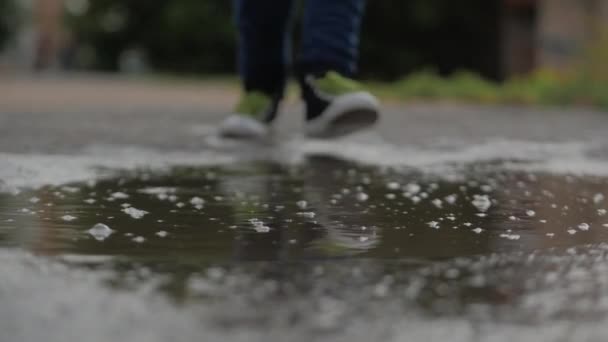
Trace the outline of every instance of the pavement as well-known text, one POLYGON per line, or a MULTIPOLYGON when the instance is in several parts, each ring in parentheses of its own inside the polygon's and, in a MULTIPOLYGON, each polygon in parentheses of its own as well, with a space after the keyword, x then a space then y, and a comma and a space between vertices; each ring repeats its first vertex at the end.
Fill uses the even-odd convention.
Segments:
POLYGON ((214 129, 238 97, 238 89, 228 82, 135 79, 100 75, 11 76, 0 77, 0 275, 0 338, 1 342, 86 340, 173 341, 212 340, 381 341, 604 341, 608 336, 608 289, 604 199, 608 192, 608 113, 582 108, 544 108, 489 106, 448 103, 385 103, 380 124, 373 130, 335 141, 311 140, 302 136, 302 107, 294 97, 283 107, 275 139, 261 144, 221 140, 214 129), (82 235, 90 223, 122 217, 130 206, 150 206, 150 221, 109 221, 127 230, 103 246, 82 235), (174 223, 187 233, 165 243, 153 240, 167 223, 174 223), (278 220, 298 238, 279 236, 279 222, 266 225, 257 218, 273 208, 270 220, 278 220), (192 211, 171 217, 178 209, 201 202, 207 207, 205 213, 192 211), (175 193, 189 198, 179 206, 165 200, 175 193), (409 207, 405 210, 389 202, 401 194, 409 207), (459 233, 447 226, 452 219, 461 224, 459 233), (203 221, 215 230, 196 230, 203 221), (245 231, 226 239, 226 230, 245 231), (148 249, 136 247, 143 241, 151 241, 148 249), (266 240, 254 234, 271 231, 266 240), (355 193, 352 202, 339 203, 355 193), (406 240, 417 234, 422 240, 406 240), (230 206, 220 203, 230 197, 230 206))
MULTIPOLYGON (((0 99, 0 147, 3 152, 70 152, 87 145, 96 144, 129 145, 167 149, 182 149, 195 150, 203 148, 206 143, 201 137, 210 134, 215 126, 232 107, 238 96, 238 89, 229 83, 205 82, 151 81, 104 76, 92 77, 86 75, 67 77, 15 77, 0 79, 0 91, 3 95, 0 99)), ((539 143, 590 142, 604 139, 608 121, 605 113, 589 109, 537 108, 471 105, 447 103, 390 103, 385 106, 381 123, 373 132, 374 139, 393 146, 418 147, 461 144, 477 144, 501 140, 519 140, 539 143)), ((287 138, 299 135, 302 119, 302 107, 292 97, 283 111, 277 130, 287 138)))

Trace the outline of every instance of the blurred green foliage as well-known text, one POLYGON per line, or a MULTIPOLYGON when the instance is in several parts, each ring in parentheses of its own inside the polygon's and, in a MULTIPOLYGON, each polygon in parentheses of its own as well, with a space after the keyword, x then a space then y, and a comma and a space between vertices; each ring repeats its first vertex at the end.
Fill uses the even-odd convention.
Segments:
POLYGON ((84 66, 105 70, 116 70, 122 53, 129 49, 141 49, 153 67, 161 71, 183 72, 225 73, 233 71, 235 40, 235 36, 231 16, 231 1, 216 1, 184 0, 157 0, 153 1, 143 0, 95 0, 90 2, 85 14, 68 14, 68 25, 73 29, 77 43, 89 48, 84 66))
POLYGON ((608 110, 608 67, 604 61, 608 60, 608 34, 591 46, 586 52, 580 62, 568 70, 559 71, 546 69, 540 69, 528 75, 514 77, 499 83, 485 79, 474 73, 463 71, 457 72, 447 77, 443 77, 433 70, 425 70, 414 73, 400 80, 390 83, 368 83, 369 87, 383 97, 402 100, 434 100, 494 104, 551 105, 577 105, 590 106, 608 110))
POLYGON ((426 100, 451 100, 490 104, 494 103, 543 104, 553 104, 562 99, 561 94, 569 84, 552 72, 544 71, 538 71, 527 76, 513 78, 501 83, 490 81, 470 72, 460 71, 446 77, 442 77, 432 70, 424 70, 410 75, 398 81, 391 83, 371 83, 370 87, 382 95, 388 97, 409 100, 415 99, 426 100))
MULTIPOLYGON (((71 14, 68 21, 76 36, 78 43, 90 48, 85 66, 106 70, 117 70, 120 53, 135 46, 144 51, 154 69, 162 71, 205 74, 235 72, 235 32, 232 16, 232 0, 89 0, 88 9, 83 13, 71 14)), ((458 2, 439 0, 393 0, 373 1, 369 0, 362 36, 361 73, 367 78, 391 80, 428 64, 435 65, 443 75, 458 69, 470 69, 492 78, 496 77, 497 44, 498 40, 497 2, 484 0, 463 0, 458 2)))
POLYGON ((14 1, 8 0, 0 0, 0 49, 4 47, 8 40, 11 33, 16 26, 16 22, 17 12, 14 1))

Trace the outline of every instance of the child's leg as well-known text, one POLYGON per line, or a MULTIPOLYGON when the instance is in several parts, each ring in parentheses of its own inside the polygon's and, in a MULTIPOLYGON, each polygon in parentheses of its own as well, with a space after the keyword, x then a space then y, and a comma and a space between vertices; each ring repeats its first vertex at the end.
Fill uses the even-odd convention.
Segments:
POLYGON ((235 108, 233 113, 224 120, 219 129, 221 135, 236 138, 263 138, 268 136, 271 131, 270 126, 277 114, 279 102, 282 98, 285 87, 290 54, 290 36, 288 31, 292 4, 292 0, 234 0, 234 7, 236 23, 239 35, 238 48, 239 71, 243 82, 244 93, 235 108))
POLYGON ((239 36, 238 49, 239 71, 246 91, 260 91, 275 98, 281 97, 285 86, 290 53, 290 37, 288 28, 292 6, 292 0, 234 0, 235 14, 239 36))
POLYGON ((307 0, 303 21, 302 46, 299 61, 299 73, 319 75, 331 70, 338 72, 344 76, 351 77, 356 71, 359 48, 359 37, 362 18, 364 12, 365 0, 307 0))
POLYGON ((356 71, 359 52, 359 36, 365 0, 308 0, 305 8, 302 47, 298 68, 298 74, 304 100, 306 105, 306 130, 309 136, 327 138, 349 134, 371 126, 379 119, 379 105, 377 99, 356 82, 350 79, 356 71))

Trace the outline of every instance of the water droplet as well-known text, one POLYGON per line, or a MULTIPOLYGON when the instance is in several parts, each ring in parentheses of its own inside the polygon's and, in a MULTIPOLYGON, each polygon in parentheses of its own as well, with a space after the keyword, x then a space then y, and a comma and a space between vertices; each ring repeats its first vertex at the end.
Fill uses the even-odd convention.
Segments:
POLYGON ((503 238, 510 240, 518 240, 520 239, 520 235, 516 234, 500 234, 500 237, 503 238))
POLYGON ((604 201, 605 197, 602 193, 596 193, 593 198, 593 202, 596 204, 598 204, 603 201, 604 201))
POLYGON ((249 221, 253 226, 254 230, 259 233, 266 233, 270 232, 270 227, 266 226, 263 222, 255 218, 251 219, 249 221))
POLYGON ((70 215, 65 215, 61 217, 61 219, 67 222, 68 222, 78 219, 74 216, 70 215))
POLYGON ((194 197, 190 199, 190 203, 195 206, 200 206, 204 205, 205 201, 202 198, 198 197, 194 197))
POLYGON ((145 242, 146 239, 145 238, 141 236, 138 236, 134 238, 133 237, 132 241, 137 243, 141 243, 145 242))
POLYGON ((456 194, 452 194, 447 196, 443 199, 449 204, 454 204, 457 200, 458 196, 456 194))
POLYGON ((369 195, 365 194, 367 193, 360 192, 358 194, 357 192, 356 199, 359 201, 363 202, 368 200, 369 199, 369 195))
POLYGON ((308 205, 307 201, 303 200, 296 202, 296 205, 301 209, 306 209, 308 205))
POLYGON ((420 185, 414 183, 410 183, 405 186, 405 193, 412 195, 417 194, 421 189, 420 185))
POLYGON ((590 228, 589 224, 585 223, 582 223, 578 225, 579 230, 584 231, 588 231, 590 228))
POLYGON ((111 194, 110 197, 114 199, 125 199, 129 198, 129 195, 125 194, 127 193, 119 192, 115 192, 111 194))
POLYGON ((163 238, 167 236, 168 234, 168 232, 164 231, 160 231, 156 232, 156 235, 163 238))
POLYGON ((488 210, 491 206, 491 202, 488 196, 486 195, 474 195, 474 199, 472 202, 473 206, 475 206, 479 211, 484 212, 488 210))
POLYGON ((388 189, 392 190, 396 190, 400 188, 400 184, 396 182, 388 182, 390 183, 386 183, 388 184, 386 185, 388 189))
POLYGON ((87 232, 94 237, 97 241, 102 241, 109 237, 113 232, 112 228, 111 230, 107 225, 100 223, 99 223, 90 228, 87 232))
POLYGON ((386 198, 390 200, 394 200, 396 197, 396 195, 392 193, 389 193, 385 195, 386 198))
POLYGON ((133 207, 129 207, 122 210, 125 213, 135 219, 140 219, 147 214, 148 214, 148 212, 143 210, 137 209, 133 207))
POLYGON ((300 212, 296 214, 299 216, 301 216, 307 218, 313 218, 317 215, 313 212, 300 212))
POLYGON ((145 187, 147 188, 139 189, 138 192, 140 193, 152 195, 156 195, 163 194, 172 193, 176 191, 176 188, 170 187, 145 187))

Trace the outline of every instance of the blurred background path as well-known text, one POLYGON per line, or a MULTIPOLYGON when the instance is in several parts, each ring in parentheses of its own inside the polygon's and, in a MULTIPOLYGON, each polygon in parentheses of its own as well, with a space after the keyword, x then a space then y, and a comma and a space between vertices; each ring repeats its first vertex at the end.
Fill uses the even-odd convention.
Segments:
MULTIPOLYGON (((201 149, 207 147, 205 137, 213 134, 216 125, 231 109, 238 92, 237 86, 231 81, 190 81, 83 74, 76 76, 49 76, 43 77, 23 76, 0 79, 0 151, 14 151, 37 149, 41 151, 74 150, 93 143, 145 145, 150 144, 161 149, 201 149)), ((467 145, 506 140, 540 142, 589 142, 606 140, 608 129, 608 116, 600 111, 573 107, 563 108, 549 107, 545 108, 514 106, 460 104, 452 102, 393 102, 385 103, 382 121, 376 129, 345 141, 362 141, 408 147, 451 147, 461 144, 467 145)), ((288 140, 299 135, 302 118, 302 109, 294 93, 284 109, 278 124, 278 132, 288 140)))

